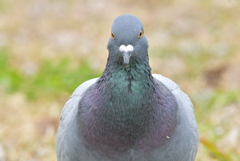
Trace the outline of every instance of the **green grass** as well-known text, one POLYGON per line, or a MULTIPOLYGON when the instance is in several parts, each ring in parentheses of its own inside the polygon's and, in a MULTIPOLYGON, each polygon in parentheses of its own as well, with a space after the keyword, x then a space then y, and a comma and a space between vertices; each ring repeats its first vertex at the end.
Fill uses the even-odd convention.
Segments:
POLYGON ((28 75, 11 66, 9 61, 10 57, 10 52, 5 49, 0 51, 0 68, 4 70, 0 70, 0 88, 6 92, 12 93, 17 92, 21 92, 25 94, 29 100, 43 97, 45 99, 50 99, 55 98, 65 92, 71 93, 78 86, 83 82, 87 80, 95 77, 99 77, 101 73, 90 68, 85 61, 81 61, 77 67, 71 68, 71 59, 68 57, 64 57, 60 59, 53 62, 52 60, 44 60, 40 65, 36 71, 32 75, 28 75))
POLYGON ((9 92, 14 90, 14 89, 18 90, 19 86, 19 83, 23 81, 20 73, 19 73, 13 68, 12 67, 9 63, 10 56, 8 55, 10 54, 8 50, 6 48, 2 48, 1 50, 0 48, 0 70, 0 89, 4 90, 5 91, 9 91, 9 92))

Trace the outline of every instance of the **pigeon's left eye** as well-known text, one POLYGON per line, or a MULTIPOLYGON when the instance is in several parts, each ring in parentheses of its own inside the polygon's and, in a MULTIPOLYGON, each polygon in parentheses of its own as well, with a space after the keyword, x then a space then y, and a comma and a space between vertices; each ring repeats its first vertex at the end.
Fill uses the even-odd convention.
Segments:
POLYGON ((140 31, 139 36, 138 34, 138 38, 141 38, 143 35, 143 31, 140 31))
POLYGON ((111 31, 111 36, 114 40, 115 38, 115 37, 113 33, 111 31))

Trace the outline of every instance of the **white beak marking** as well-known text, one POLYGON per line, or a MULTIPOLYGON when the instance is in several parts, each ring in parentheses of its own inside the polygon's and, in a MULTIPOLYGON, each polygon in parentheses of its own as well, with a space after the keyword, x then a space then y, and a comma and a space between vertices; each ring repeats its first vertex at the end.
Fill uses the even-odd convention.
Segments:
POLYGON ((128 46, 122 45, 119 47, 119 51, 122 52, 132 52, 134 49, 132 45, 126 45, 128 46))

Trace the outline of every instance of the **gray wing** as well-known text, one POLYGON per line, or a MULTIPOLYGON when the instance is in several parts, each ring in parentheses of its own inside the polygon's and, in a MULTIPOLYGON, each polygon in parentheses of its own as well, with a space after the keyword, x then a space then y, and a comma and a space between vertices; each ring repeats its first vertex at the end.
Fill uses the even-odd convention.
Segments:
POLYGON ((68 125, 75 117, 74 117, 77 112, 79 102, 88 88, 95 83, 98 79, 99 78, 94 78, 83 83, 75 90, 69 99, 66 103, 61 113, 60 122, 57 134, 56 144, 57 160, 60 161, 67 161, 68 159, 68 155, 66 145, 68 145, 66 142, 67 139, 64 138, 69 137, 69 133, 70 133, 68 125))
MULTIPOLYGON (((165 149, 161 149, 161 151, 165 151, 164 152, 160 154, 165 156, 163 157, 166 158, 166 161, 194 161, 197 153, 198 147, 199 138, 198 129, 194 114, 194 109, 191 101, 187 95, 183 92, 181 90, 178 85, 171 80, 167 78, 157 74, 153 74, 153 77, 161 82, 172 92, 175 97, 178 104, 179 109, 178 110, 178 123, 176 131, 173 135, 169 144, 165 149)), ((157 154, 160 151, 156 151, 157 154)))

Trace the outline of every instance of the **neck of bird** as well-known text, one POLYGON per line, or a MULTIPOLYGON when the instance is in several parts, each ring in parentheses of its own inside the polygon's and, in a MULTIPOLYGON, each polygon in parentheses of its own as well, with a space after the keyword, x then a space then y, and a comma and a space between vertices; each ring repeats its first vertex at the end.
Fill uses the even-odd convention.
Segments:
MULTIPOLYGON (((154 93, 155 88, 153 78, 151 74, 151 69, 148 63, 148 61, 143 62, 135 60, 131 60, 129 65, 125 65, 124 66, 122 62, 117 62, 113 64, 107 63, 107 66, 102 76, 98 82, 98 83, 97 87, 102 89, 105 94, 105 92, 111 94, 112 99, 116 101, 121 101, 121 99, 123 99, 122 101, 131 102, 136 100, 136 101, 141 97, 146 97, 147 94, 154 93)), ((120 103, 122 102, 117 102, 120 103)))
MULTIPOLYGON (((150 104, 154 101, 150 101, 154 98, 153 95, 155 92, 155 88, 153 78, 151 74, 151 69, 147 61, 142 63, 132 60, 127 67, 120 62, 113 64, 108 63, 103 75, 99 80, 95 88, 95 99, 96 97, 95 103, 99 105, 97 108, 99 109, 98 121, 101 121, 101 118, 108 119, 108 121, 116 125, 122 125, 122 130, 125 131, 132 129, 147 123, 151 113, 154 113, 154 107, 150 104)), ((109 128, 114 128, 114 126, 110 125, 109 128)), ((118 129, 120 128, 116 127, 118 129)))

